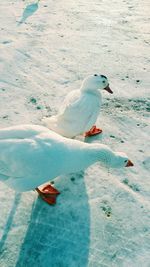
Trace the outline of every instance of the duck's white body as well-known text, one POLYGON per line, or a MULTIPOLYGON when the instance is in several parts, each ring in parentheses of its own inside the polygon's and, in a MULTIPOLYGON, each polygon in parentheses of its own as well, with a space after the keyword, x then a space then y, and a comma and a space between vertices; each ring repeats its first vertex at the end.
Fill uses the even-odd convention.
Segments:
POLYGON ((84 133, 85 132, 91 129, 91 128, 95 123, 99 114, 102 103, 102 98, 100 92, 96 91, 97 92, 83 92, 80 90, 75 90, 68 95, 60 109, 59 114, 50 118, 46 118, 43 120, 46 126, 47 127, 52 130, 66 137, 71 138, 84 133))
POLYGON ((65 99, 63 104, 60 108, 59 112, 57 116, 53 116, 50 118, 44 118, 43 121, 45 126, 54 131, 66 137, 71 138, 84 133, 88 131, 92 128, 96 121, 100 111, 102 103, 102 97, 99 89, 103 89, 108 90, 112 92, 109 86, 106 76, 94 74, 96 75, 91 75, 86 78, 83 82, 81 87, 79 90, 75 90, 69 93, 65 99))
POLYGON ((20 125, 3 129, 0 130, 0 180, 4 182, 9 186, 17 191, 26 191, 31 190, 44 183, 60 175, 79 171, 85 169, 96 161, 100 161, 108 165, 112 165, 112 157, 114 158, 113 152, 106 146, 98 144, 89 144, 74 140, 65 138, 57 134, 42 126, 32 125, 20 125))
POLYGON ((46 128, 41 126, 31 125, 23 125, 0 130, 0 180, 4 180, 7 185, 13 188, 18 191, 25 191, 30 190, 61 174, 68 173, 77 170, 82 169, 81 165, 77 166, 76 161, 82 157, 78 149, 80 145, 76 141, 74 144, 73 140, 67 140, 67 142, 64 142, 64 138, 60 136, 46 128))

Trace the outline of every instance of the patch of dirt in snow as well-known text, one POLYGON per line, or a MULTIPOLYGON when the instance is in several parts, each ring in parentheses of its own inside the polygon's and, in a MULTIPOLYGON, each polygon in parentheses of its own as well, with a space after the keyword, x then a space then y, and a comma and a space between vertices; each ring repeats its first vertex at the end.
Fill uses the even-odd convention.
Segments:
POLYGON ((129 99, 123 98, 118 98, 114 97, 113 99, 107 99, 103 105, 103 112, 106 113, 110 113, 110 110, 112 114, 119 111, 122 112, 126 111, 129 112, 139 112, 143 111, 150 112, 150 98, 143 99, 141 98, 133 99, 135 98, 127 98, 129 99))

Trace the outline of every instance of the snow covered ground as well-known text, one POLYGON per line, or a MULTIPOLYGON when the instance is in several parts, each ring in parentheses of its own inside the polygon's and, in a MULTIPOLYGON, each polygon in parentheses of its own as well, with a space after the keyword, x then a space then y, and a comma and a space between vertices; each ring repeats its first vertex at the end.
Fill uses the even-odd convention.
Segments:
POLYGON ((30 192, 19 194, 7 188, 4 184, 0 182, 0 267, 7 267, 146 267, 150 267, 150 241, 149 234, 150 226, 148 214, 149 210, 149 181, 150 159, 148 155, 150 130, 148 126, 148 114, 150 107, 148 100, 149 61, 148 56, 150 52, 148 40, 149 35, 148 18, 149 1, 127 0, 95 0, 91 1, 79 0, 42 0, 37 3, 27 0, 9 0, 0 2, 0 26, 1 30, 0 43, 1 52, 0 57, 0 127, 24 123, 34 123, 41 124, 41 118, 56 113, 60 104, 67 93, 79 87, 83 78, 87 75, 94 73, 100 73, 106 75, 109 79, 114 95, 103 93, 104 101, 103 109, 97 123, 104 131, 103 136, 98 136, 84 141, 91 142, 100 142, 110 145, 114 150, 126 152, 135 164, 134 168, 119 170, 104 170, 97 164, 82 173, 59 177, 54 181, 61 194, 58 198, 57 205, 52 208, 38 198, 36 192, 30 192))

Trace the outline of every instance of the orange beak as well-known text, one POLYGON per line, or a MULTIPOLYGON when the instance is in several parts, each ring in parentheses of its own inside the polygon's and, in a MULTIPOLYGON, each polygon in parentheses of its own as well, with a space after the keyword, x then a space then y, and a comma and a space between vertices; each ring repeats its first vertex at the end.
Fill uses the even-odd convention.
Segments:
POLYGON ((129 159, 125 167, 129 167, 134 166, 134 165, 129 159))
POLYGON ((105 90, 111 94, 113 94, 113 91, 110 89, 109 84, 103 89, 105 90))

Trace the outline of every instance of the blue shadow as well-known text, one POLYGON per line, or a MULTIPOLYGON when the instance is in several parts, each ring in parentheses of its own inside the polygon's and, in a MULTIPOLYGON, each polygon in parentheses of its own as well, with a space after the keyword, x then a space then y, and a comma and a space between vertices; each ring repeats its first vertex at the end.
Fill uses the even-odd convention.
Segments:
POLYGON ((81 173, 73 174, 69 176, 63 176, 56 179, 57 186, 61 193, 57 200, 57 204, 54 206, 50 206, 39 198, 35 202, 32 209, 30 222, 20 252, 17 263, 15 267, 26 267, 24 266, 33 267, 62 267, 60 266, 69 267, 87 267, 88 265, 89 248, 90 238, 90 213, 84 177, 84 173, 82 171, 81 173))
POLYGON ((101 143, 101 142, 103 138, 103 133, 89 137, 85 137, 84 140, 85 143, 93 143, 94 142, 101 143))
POLYGON ((28 18, 29 17, 33 15, 38 9, 39 6, 38 5, 40 0, 38 0, 36 3, 30 4, 27 6, 26 7, 23 12, 22 16, 19 22, 18 21, 18 25, 19 25, 25 22, 28 18))
POLYGON ((17 208, 19 205, 21 198, 21 193, 16 193, 15 196, 12 206, 4 228, 2 237, 0 241, 0 254, 2 254, 5 243, 7 239, 7 237, 11 228, 13 221, 17 208))

